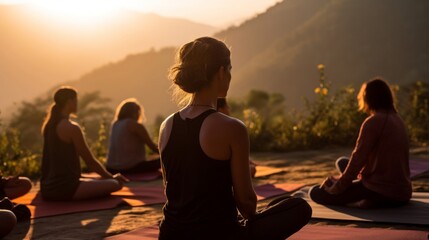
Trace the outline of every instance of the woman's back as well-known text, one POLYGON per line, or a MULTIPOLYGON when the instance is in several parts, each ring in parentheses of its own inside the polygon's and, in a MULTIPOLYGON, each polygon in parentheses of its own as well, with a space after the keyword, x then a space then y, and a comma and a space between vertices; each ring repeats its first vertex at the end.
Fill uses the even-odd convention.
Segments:
POLYGON ((411 197, 411 188, 409 164, 409 148, 407 132, 404 122, 397 113, 392 111, 388 113, 379 112, 367 119, 365 124, 371 124, 370 129, 379 129, 374 134, 376 144, 372 153, 369 157, 370 158, 362 173, 364 183, 368 188, 387 196, 408 199, 411 197))
MULTIPOLYGON (((44 198, 55 200, 66 200, 72 197, 71 193, 74 193, 79 184, 79 180, 81 173, 80 162, 78 154, 72 142, 68 143, 60 139, 57 132, 57 126, 49 126, 45 128, 44 141, 44 145, 42 161, 41 191, 44 198)), ((67 121, 66 119, 61 121, 67 121)))
POLYGON ((131 131, 129 125, 132 124, 131 121, 136 121, 132 119, 123 119, 115 122, 112 127, 110 140, 109 145, 109 151, 107 161, 107 166, 111 168, 118 169, 124 169, 132 167, 143 161, 147 160, 146 159, 145 143, 142 138, 135 133, 131 131))
POLYGON ((167 232, 174 232, 178 230, 185 234, 188 232, 194 234, 201 231, 201 233, 216 226, 222 226, 220 230, 229 231, 227 227, 235 227, 237 222, 237 212, 232 190, 232 184, 230 160, 217 160, 208 156, 201 147, 201 127, 207 117, 217 111, 210 109, 191 119, 189 118, 182 119, 180 112, 173 115, 171 131, 165 147, 161 153, 161 159, 164 167, 165 175, 167 202, 164 208, 165 219, 162 226, 167 232))

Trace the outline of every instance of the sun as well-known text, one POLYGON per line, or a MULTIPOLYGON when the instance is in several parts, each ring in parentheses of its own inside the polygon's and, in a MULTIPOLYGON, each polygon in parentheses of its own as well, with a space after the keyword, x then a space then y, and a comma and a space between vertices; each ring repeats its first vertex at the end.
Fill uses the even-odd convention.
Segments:
POLYGON ((33 6, 43 15, 52 19, 52 21, 61 22, 65 22, 70 24, 81 25, 90 25, 106 21, 110 18, 114 17, 115 14, 118 13, 121 7, 117 1, 105 0, 39 0, 33 2, 33 6))

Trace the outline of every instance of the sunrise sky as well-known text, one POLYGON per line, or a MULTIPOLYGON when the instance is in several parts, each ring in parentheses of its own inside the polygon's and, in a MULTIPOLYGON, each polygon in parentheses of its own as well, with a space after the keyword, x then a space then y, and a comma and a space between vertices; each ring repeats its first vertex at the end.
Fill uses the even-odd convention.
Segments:
POLYGON ((281 0, 236 0, 232 1, 228 0, 164 0, 66 0, 0 0, 0 4, 12 4, 29 3, 37 6, 40 10, 40 14, 54 17, 58 20, 81 22, 101 21, 105 18, 112 17, 120 9, 125 9, 143 12, 152 12, 163 16, 187 18, 187 19, 212 25, 218 27, 223 27, 232 23, 238 23, 243 20, 256 14, 260 13, 281 0))

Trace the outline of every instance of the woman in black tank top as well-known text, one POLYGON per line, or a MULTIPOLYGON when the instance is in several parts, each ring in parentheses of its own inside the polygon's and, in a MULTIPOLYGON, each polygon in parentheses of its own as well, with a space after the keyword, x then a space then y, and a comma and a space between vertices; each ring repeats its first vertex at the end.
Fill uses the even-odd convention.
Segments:
POLYGON ((217 98, 226 96, 231 78, 230 51, 222 41, 204 36, 184 45, 178 50, 176 63, 170 70, 170 78, 178 89, 191 95, 187 106, 166 119, 161 126, 159 146, 167 201, 163 209, 164 217, 160 225, 160 239, 284 239, 297 231, 307 223, 311 216, 311 209, 305 201, 299 198, 285 198, 276 200, 265 209, 256 212, 256 195, 253 189, 249 167, 249 143, 247 129, 241 121, 215 111, 217 98), (238 211, 245 220, 245 224, 239 224, 238 211))
POLYGON ((44 141, 42 163, 41 191, 43 199, 51 201, 60 201, 85 199, 105 196, 122 188, 122 184, 128 180, 119 174, 113 175, 106 170, 101 163, 97 161, 90 151, 83 136, 82 130, 78 124, 70 120, 69 116, 77 111, 77 92, 73 88, 67 87, 62 87, 55 92, 54 101, 43 125, 42 130, 44 141), (88 167, 93 171, 99 174, 103 179, 80 179, 81 173, 80 161, 79 156, 83 159, 88 167))

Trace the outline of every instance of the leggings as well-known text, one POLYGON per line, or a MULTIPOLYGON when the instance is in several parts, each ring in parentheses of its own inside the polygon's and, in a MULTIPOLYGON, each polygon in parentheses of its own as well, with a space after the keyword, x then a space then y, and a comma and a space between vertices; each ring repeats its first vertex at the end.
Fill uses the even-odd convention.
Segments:
POLYGON ((312 214, 312 209, 306 201, 300 198, 286 196, 284 197, 279 197, 270 202, 265 208, 258 211, 257 214, 247 221, 243 229, 240 234, 241 239, 279 239, 283 240, 287 238, 298 231, 309 222, 312 214))
POLYGON ((176 231, 170 231, 168 224, 162 223, 161 222, 159 240, 179 239, 185 239, 194 240, 201 239, 210 240, 215 239, 242 240, 246 239, 259 240, 263 240, 267 239, 274 240, 284 240, 299 230, 309 222, 312 214, 312 210, 308 203, 303 199, 286 196, 277 198, 270 202, 265 208, 260 210, 250 219, 240 221, 240 223, 226 231, 226 227, 219 227, 219 222, 199 227, 186 225, 186 227, 175 227, 176 231))
POLYGON ((143 161, 132 167, 128 169, 113 169, 108 167, 106 168, 109 172, 113 174, 120 173, 124 174, 127 173, 138 173, 153 172, 158 170, 159 168, 160 170, 160 160, 158 157, 158 159, 143 161))
MULTIPOLYGON (((351 186, 342 193, 334 195, 327 192, 319 185, 314 186, 310 189, 309 193, 309 197, 315 202, 324 205, 345 205, 354 204, 360 202, 357 206, 362 208, 387 207, 394 207, 404 205, 409 201, 400 201, 384 196, 365 187, 360 180, 354 180, 351 186)), ((341 173, 346 169, 349 159, 345 157, 340 157, 336 162, 336 167, 339 171, 341 173)))

